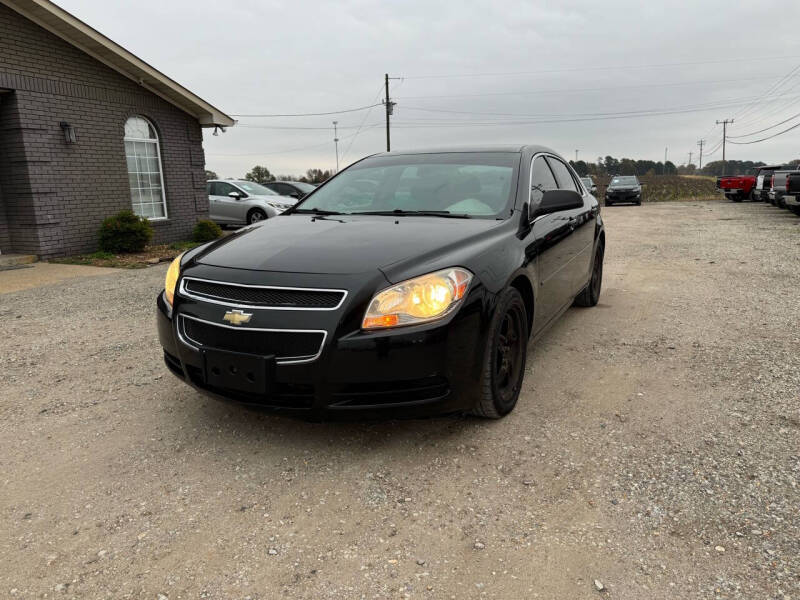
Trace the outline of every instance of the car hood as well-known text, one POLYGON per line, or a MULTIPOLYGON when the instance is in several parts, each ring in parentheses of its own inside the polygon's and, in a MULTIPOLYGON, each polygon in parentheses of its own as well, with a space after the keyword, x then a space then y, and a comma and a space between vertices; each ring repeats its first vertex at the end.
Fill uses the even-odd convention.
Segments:
POLYGON ((278 272, 351 274, 381 269, 404 260, 446 251, 469 243, 503 222, 492 219, 456 219, 432 217, 342 216, 320 217, 293 214, 270 219, 256 226, 243 229, 213 244, 199 256, 197 262, 212 266, 278 272))
POLYGON ((295 198, 287 196, 275 195, 249 195, 248 199, 256 200, 269 203, 276 203, 294 205, 297 201, 295 198))

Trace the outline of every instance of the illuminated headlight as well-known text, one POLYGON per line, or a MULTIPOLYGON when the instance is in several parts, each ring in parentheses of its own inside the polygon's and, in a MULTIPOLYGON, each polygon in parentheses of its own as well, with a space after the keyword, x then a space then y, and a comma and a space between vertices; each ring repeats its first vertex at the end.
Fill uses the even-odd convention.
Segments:
POLYGON ((180 274, 180 265, 181 259, 185 252, 177 256, 170 265, 167 271, 165 279, 165 294, 167 302, 172 306, 173 305, 175 288, 180 274))
POLYGON ((442 318, 456 309, 465 295, 473 276, 471 272, 463 268, 453 267, 408 280, 380 292, 371 300, 362 322, 362 329, 379 329, 423 323, 442 318))

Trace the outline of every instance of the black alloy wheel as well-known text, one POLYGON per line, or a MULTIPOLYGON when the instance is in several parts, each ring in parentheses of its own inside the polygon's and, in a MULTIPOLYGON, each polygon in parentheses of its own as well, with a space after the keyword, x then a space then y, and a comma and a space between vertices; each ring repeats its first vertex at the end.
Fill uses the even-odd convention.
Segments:
POLYGON ((524 302, 518 290, 509 287, 500 297, 487 337, 486 352, 480 385, 481 399, 471 412, 480 417, 497 419, 512 411, 518 400, 525 371, 528 335, 528 318, 524 302))

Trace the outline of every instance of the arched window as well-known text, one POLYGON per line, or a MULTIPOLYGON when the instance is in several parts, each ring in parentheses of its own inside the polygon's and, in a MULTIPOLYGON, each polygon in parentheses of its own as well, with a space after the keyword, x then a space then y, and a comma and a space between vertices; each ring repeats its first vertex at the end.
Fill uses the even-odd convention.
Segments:
POLYGON ((150 122, 141 116, 133 116, 128 119, 125 125, 124 141, 133 213, 151 219, 162 219, 167 217, 158 135, 150 122))

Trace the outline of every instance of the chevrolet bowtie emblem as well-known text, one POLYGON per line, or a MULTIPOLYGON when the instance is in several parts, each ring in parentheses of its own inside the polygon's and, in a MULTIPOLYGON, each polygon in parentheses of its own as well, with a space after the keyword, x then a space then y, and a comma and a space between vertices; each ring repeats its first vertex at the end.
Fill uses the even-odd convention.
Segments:
POLYGON ((223 320, 232 324, 233 325, 240 325, 249 322, 252 316, 252 313, 245 313, 241 310, 235 310, 227 311, 224 316, 223 320))

